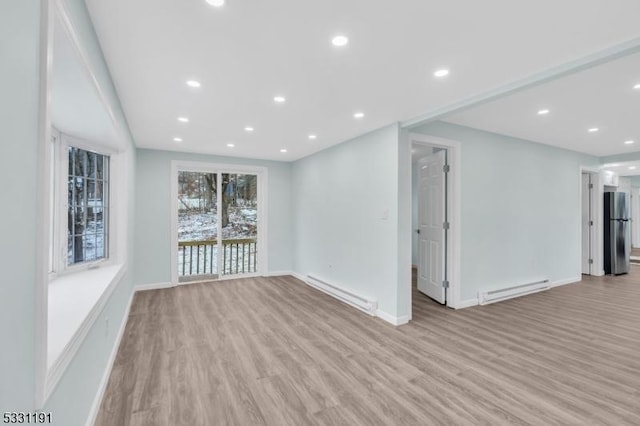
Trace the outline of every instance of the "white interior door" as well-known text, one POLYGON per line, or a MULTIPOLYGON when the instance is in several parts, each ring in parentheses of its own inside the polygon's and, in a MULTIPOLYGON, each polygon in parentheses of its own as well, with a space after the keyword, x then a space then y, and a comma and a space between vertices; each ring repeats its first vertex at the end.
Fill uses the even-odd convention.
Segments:
POLYGON ((592 223, 591 212, 591 175, 583 172, 582 177, 582 263, 582 273, 591 275, 591 237, 592 223))
POLYGON ((441 150, 429 156, 419 160, 418 211, 419 253, 418 276, 417 282, 418 290, 440 303, 444 304, 446 300, 446 292, 444 287, 446 262, 446 231, 445 227, 446 217, 446 178, 444 168, 446 164, 446 150, 441 150))

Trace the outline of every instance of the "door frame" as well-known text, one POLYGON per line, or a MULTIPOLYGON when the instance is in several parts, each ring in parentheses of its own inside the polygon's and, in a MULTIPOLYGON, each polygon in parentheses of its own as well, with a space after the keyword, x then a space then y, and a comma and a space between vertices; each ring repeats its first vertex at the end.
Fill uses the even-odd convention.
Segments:
POLYGON ((582 181, 581 190, 581 225, 582 223, 581 230, 581 275, 591 275, 595 269, 593 263, 594 263, 593 258, 594 254, 593 247, 593 241, 595 237, 595 222, 594 218, 595 210, 593 206, 595 198, 594 192, 595 186, 593 182, 593 175, 589 173, 582 173, 581 176, 582 181), (585 199, 585 183, 588 183, 587 191, 588 191, 590 198, 588 202, 585 199), (585 244, 586 242, 589 253, 585 269, 585 244), (585 228, 587 228, 588 241, 585 241, 585 228), (587 216, 590 224, 585 224, 585 216, 587 216), (587 263, 590 259, 591 264, 587 263), (586 268, 588 272, 584 272, 586 268))
POLYGON ((604 276, 603 253, 603 203, 604 183, 601 177, 599 168, 595 167, 580 166, 578 187, 579 193, 579 212, 580 218, 578 227, 580 238, 578 261, 579 266, 578 271, 582 272, 582 196, 582 174, 590 174, 593 187, 592 199, 590 205, 592 219, 594 222, 591 240, 591 251, 593 262, 591 269, 591 276, 604 276))
MULTIPOLYGON (((446 306, 451 308, 458 309, 470 306, 477 305, 477 298, 467 301, 462 301, 460 280, 461 274, 461 199, 461 143, 453 140, 419 133, 409 133, 409 146, 415 143, 447 150, 447 163, 450 168, 446 183, 447 217, 450 227, 448 231, 446 252, 447 258, 446 270, 449 287, 446 291, 446 306)), ((409 289, 409 304, 410 320, 412 317, 412 284, 410 279, 408 283, 409 289)), ((411 193, 411 179, 409 179, 409 193, 411 193)), ((410 214, 415 207, 412 200, 410 214)), ((409 167, 413 166, 410 162, 409 167)))
POLYGON ((255 273, 245 274, 223 275, 219 273, 217 279, 206 279, 206 281, 217 281, 242 277, 259 276, 267 274, 268 257, 267 244, 268 236, 267 232, 268 180, 268 171, 266 167, 231 164, 172 160, 171 165, 171 245, 170 249, 171 263, 171 285, 185 285, 200 282, 196 281, 178 282, 178 269, 176 260, 178 255, 178 173, 181 171, 211 173, 250 174, 257 175, 258 179, 257 233, 258 237, 257 249, 259 254, 257 264, 257 269, 255 273))

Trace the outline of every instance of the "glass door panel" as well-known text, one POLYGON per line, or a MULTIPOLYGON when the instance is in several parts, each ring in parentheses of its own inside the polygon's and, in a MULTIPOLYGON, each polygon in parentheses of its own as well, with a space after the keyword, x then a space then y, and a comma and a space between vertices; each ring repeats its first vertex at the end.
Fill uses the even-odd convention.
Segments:
POLYGON ((220 214, 221 242, 223 249, 221 255, 220 269, 223 275, 231 275, 253 273, 257 271, 257 243, 258 183, 257 175, 222 173, 221 186, 221 205, 220 214))
POLYGON ((218 220, 217 173, 210 173, 178 171, 178 278, 179 282, 194 281, 218 278, 218 220))

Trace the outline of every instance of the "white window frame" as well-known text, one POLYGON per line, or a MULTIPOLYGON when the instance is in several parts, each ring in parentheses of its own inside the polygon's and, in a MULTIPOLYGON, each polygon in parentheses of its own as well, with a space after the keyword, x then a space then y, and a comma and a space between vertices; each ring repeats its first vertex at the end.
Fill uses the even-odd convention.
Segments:
POLYGON ((50 281, 62 275, 95 268, 99 266, 109 266, 115 264, 117 260, 117 249, 114 243, 117 237, 114 221, 114 214, 118 209, 117 187, 113 182, 118 180, 120 173, 117 167, 117 152, 87 140, 75 137, 53 129, 54 138, 53 147, 53 163, 52 177, 55 187, 51 195, 53 208, 52 254, 53 258, 50 262, 53 268, 49 275, 50 281), (67 264, 68 210, 68 199, 66 195, 68 190, 68 147, 74 147, 109 157, 107 217, 107 252, 105 258, 69 265, 67 264))
POLYGON ((100 314, 116 286, 122 279, 127 269, 127 238, 128 232, 127 219, 129 202, 127 189, 128 173, 127 165, 130 160, 131 152, 106 148, 100 144, 59 132, 51 127, 52 139, 56 142, 49 144, 49 155, 54 159, 48 163, 54 169, 46 171, 55 181, 53 194, 48 194, 52 208, 48 213, 49 218, 48 225, 54 229, 49 233, 55 241, 49 241, 49 245, 53 245, 55 271, 49 273, 46 287, 41 295, 46 301, 46 309, 42 308, 39 317, 44 324, 43 333, 46 337, 39 337, 38 356, 41 367, 36 398, 40 407, 48 399, 100 314), (108 257, 67 266, 67 232, 68 150, 69 146, 75 147, 109 156, 109 184, 108 195, 109 199, 108 228, 108 257), (95 288, 78 301, 69 300, 65 305, 76 303, 72 311, 82 311, 87 313, 82 317, 67 318, 65 313, 62 318, 56 315, 61 305, 52 304, 50 297, 52 285, 59 286, 62 281, 65 288, 71 289, 75 286, 91 285, 95 288), (66 338, 60 335, 60 330, 65 330, 66 338))

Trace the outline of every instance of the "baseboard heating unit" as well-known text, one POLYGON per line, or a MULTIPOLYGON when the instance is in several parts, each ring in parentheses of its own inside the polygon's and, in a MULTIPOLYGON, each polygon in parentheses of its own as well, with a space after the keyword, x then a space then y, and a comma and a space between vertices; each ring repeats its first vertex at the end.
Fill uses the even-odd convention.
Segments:
POLYGON ((307 284, 323 292, 372 316, 376 316, 377 306, 377 301, 355 294, 354 292, 329 283, 319 278, 309 274, 305 280, 307 284))
POLYGON ((550 283, 548 279, 545 279, 540 281, 518 285, 498 290, 482 291, 478 292, 478 297, 479 305, 484 305, 501 301, 534 293, 550 289, 550 283))

